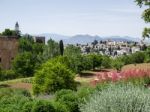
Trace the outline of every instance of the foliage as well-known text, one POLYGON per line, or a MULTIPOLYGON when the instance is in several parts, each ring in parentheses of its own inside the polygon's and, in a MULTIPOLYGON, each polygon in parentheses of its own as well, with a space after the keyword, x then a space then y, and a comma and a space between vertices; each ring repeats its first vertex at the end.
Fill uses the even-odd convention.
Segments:
POLYGON ((0 89, 0 112, 70 112, 68 111, 66 106, 58 102, 54 102, 43 100, 41 100, 33 99, 27 91, 18 89, 0 89))
POLYGON ((146 62, 144 61, 149 59, 147 58, 150 56, 146 57, 147 53, 147 51, 145 52, 137 52, 129 55, 125 55, 118 58, 116 59, 122 61, 125 65, 130 64, 134 64, 146 62))
POLYGON ((51 38, 49 41, 48 39, 48 44, 45 46, 42 57, 44 61, 48 61, 46 60, 56 57, 60 55, 60 51, 59 44, 53 40, 51 38))
POLYGON ((129 85, 111 85, 106 89, 102 91, 97 91, 93 94, 90 97, 89 95, 89 100, 86 101, 86 104, 82 104, 80 107, 81 112, 148 112, 150 108, 150 98, 149 94, 150 94, 149 90, 145 89, 146 88, 137 87, 127 84, 129 85))
POLYGON ((143 63, 145 59, 145 53, 143 52, 137 52, 133 54, 132 55, 132 59, 133 63, 136 63, 134 64, 139 63, 143 63))
POLYGON ((3 36, 16 36, 17 35, 15 31, 14 30, 6 29, 0 34, 3 36))
POLYGON ((149 38, 150 36, 150 28, 144 28, 144 30, 142 34, 143 37, 145 38, 149 38))
POLYGON ((90 59, 92 62, 92 66, 93 70, 97 67, 101 67, 102 63, 102 56, 100 55, 95 54, 92 54, 88 55, 90 59))
POLYGON ((60 48, 60 53, 63 57, 64 51, 64 49, 63 40, 60 40, 59 46, 60 48))
POLYGON ((112 60, 109 56, 103 56, 102 59, 102 67, 105 68, 111 68, 111 64, 112 60))
POLYGON ((65 48, 64 55, 70 57, 77 56, 81 55, 81 49, 80 48, 73 45, 69 45, 65 48))
POLYGON ((33 48, 34 41, 32 37, 23 37, 19 39, 19 51, 22 52, 32 52, 33 48))
POLYGON ((10 112, 14 111, 16 112, 20 112, 20 110, 22 110, 23 105, 27 102, 31 101, 30 96, 30 95, 27 91, 23 90, 13 89, 15 90, 9 89, 0 89, 0 111, 3 112, 10 112))
POLYGON ((13 69, 15 73, 19 75, 19 77, 28 77, 33 76, 34 72, 35 68, 34 70, 35 66, 36 60, 34 59, 32 53, 28 52, 23 52, 25 53, 18 54, 14 60, 13 59, 12 65, 12 69, 13 69))
POLYGON ((61 89, 75 89, 76 87, 76 85, 74 81, 74 74, 64 65, 58 62, 57 62, 50 60, 49 61, 42 65, 41 69, 36 72, 35 75, 35 79, 33 83, 34 83, 33 86, 33 91, 35 94, 42 93, 46 93, 48 94, 52 92, 55 92, 61 89))
POLYGON ((36 101, 32 108, 32 112, 54 112, 55 110, 53 106, 50 102, 46 101, 42 100, 44 101, 40 100, 38 101, 36 101))
POLYGON ((17 78, 17 77, 16 73, 12 70, 4 70, 0 71, 0 81, 9 80, 17 78))
POLYGON ((74 91, 70 90, 60 90, 62 91, 58 91, 56 94, 55 102, 56 101, 62 103, 60 104, 65 104, 67 108, 69 111, 70 112, 78 112, 79 111, 78 106, 78 97, 74 91))
MULTIPOLYGON (((142 17, 146 23, 149 23, 150 21, 150 1, 148 0, 135 0, 140 7, 145 6, 149 7, 145 9, 142 15, 142 17)), ((143 32, 143 37, 145 38, 149 38, 150 36, 150 28, 145 28, 143 32)))
POLYGON ((112 66, 118 71, 122 70, 121 69, 124 65, 124 64, 120 59, 116 59, 112 61, 112 66))
POLYGON ((78 89, 77 93, 78 99, 78 104, 85 103, 85 100, 88 100, 88 96, 94 92, 95 90, 95 88, 91 87, 80 87, 82 88, 78 89))
POLYGON ((66 106, 66 105, 56 101, 53 101, 52 104, 54 106, 55 112, 69 112, 69 111, 66 106))

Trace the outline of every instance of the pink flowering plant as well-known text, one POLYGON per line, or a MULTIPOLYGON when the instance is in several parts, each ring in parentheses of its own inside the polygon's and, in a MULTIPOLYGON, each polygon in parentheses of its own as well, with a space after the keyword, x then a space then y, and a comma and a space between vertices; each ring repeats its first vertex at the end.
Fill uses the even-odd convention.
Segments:
POLYGON ((92 84, 95 85, 98 83, 109 82, 116 82, 120 81, 123 82, 127 83, 125 82, 130 82, 136 85, 148 85, 150 82, 150 69, 145 70, 141 69, 131 69, 127 70, 124 70, 120 72, 119 73, 115 71, 109 72, 98 73, 97 72, 96 77, 92 82, 92 84))

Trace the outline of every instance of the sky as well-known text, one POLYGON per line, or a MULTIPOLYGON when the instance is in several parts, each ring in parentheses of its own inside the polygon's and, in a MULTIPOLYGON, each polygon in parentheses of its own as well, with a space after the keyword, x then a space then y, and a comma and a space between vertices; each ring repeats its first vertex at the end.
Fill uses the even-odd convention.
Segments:
POLYGON ((143 9, 139 8, 133 0, 0 0, 0 33, 6 28, 14 29, 14 26, 17 20, 19 24, 21 32, 25 34, 25 33, 32 34, 51 33, 55 33, 69 36, 79 34, 86 34, 104 36, 124 36, 141 37, 141 34, 144 27, 149 25, 144 22, 141 18, 141 16, 143 9))

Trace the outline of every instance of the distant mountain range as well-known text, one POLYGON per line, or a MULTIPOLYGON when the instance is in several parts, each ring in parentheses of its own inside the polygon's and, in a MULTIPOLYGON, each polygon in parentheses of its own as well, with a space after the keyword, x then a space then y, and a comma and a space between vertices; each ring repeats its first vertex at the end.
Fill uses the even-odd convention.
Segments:
POLYGON ((127 36, 119 37, 121 36, 117 36, 101 37, 96 35, 96 36, 87 35, 83 35, 67 36, 56 34, 44 33, 39 35, 40 36, 44 36, 46 37, 46 41, 50 39, 50 38, 56 41, 63 40, 65 44, 78 44, 76 43, 81 44, 85 44, 93 42, 95 40, 102 41, 100 40, 107 41, 105 40, 120 41, 130 41, 139 42, 142 40, 139 38, 131 37, 127 36))

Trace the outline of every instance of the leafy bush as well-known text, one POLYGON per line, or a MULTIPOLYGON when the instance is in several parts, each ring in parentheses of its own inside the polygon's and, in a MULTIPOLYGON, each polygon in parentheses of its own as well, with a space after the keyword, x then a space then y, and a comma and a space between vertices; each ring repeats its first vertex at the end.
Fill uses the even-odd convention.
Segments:
POLYGON ((55 102, 52 102, 53 107, 54 105, 55 112, 69 112, 69 111, 66 106, 66 105, 59 102, 53 101, 55 102))
POLYGON ((60 104, 65 104, 67 108, 69 111, 70 112, 78 112, 79 111, 78 104, 78 98, 75 92, 71 90, 60 90, 62 91, 58 91, 56 94, 55 102, 56 101, 62 103, 60 104))
POLYGON ((1 81, 14 79, 18 77, 17 76, 16 73, 12 70, 3 70, 0 74, 0 79, 1 81))
POLYGON ((0 89, 0 112, 70 112, 67 109, 66 105, 59 102, 54 102, 43 100, 41 100, 33 99, 28 91, 19 89, 8 89, 4 88, 6 89, 0 89))
POLYGON ((77 92, 78 100, 78 104, 86 102, 84 101, 87 100, 89 95, 93 93, 95 90, 95 88, 89 87, 84 87, 80 88, 77 92))
POLYGON ((20 112, 20 109, 21 111, 23 106, 26 102, 30 102, 31 100, 30 94, 26 91, 24 90, 13 89, 15 90, 9 89, 0 89, 0 112, 20 112))
POLYGON ((88 98, 90 99, 86 101, 86 104, 81 104, 80 107, 81 112, 149 112, 150 108, 150 91, 144 88, 138 87, 136 87, 132 85, 111 85, 109 88, 102 91, 98 91, 93 94, 88 98))
POLYGON ((54 112, 55 110, 53 106, 50 102, 46 101, 42 100, 44 101, 40 100, 38 101, 36 101, 32 108, 32 112, 54 112))
POLYGON ((57 62, 54 62, 50 60, 44 64, 43 65, 41 69, 36 72, 34 81, 33 82, 33 91, 35 94, 42 93, 46 93, 48 94, 52 92, 55 92, 62 89, 76 89, 76 84, 74 80, 75 75, 64 65, 57 62))

